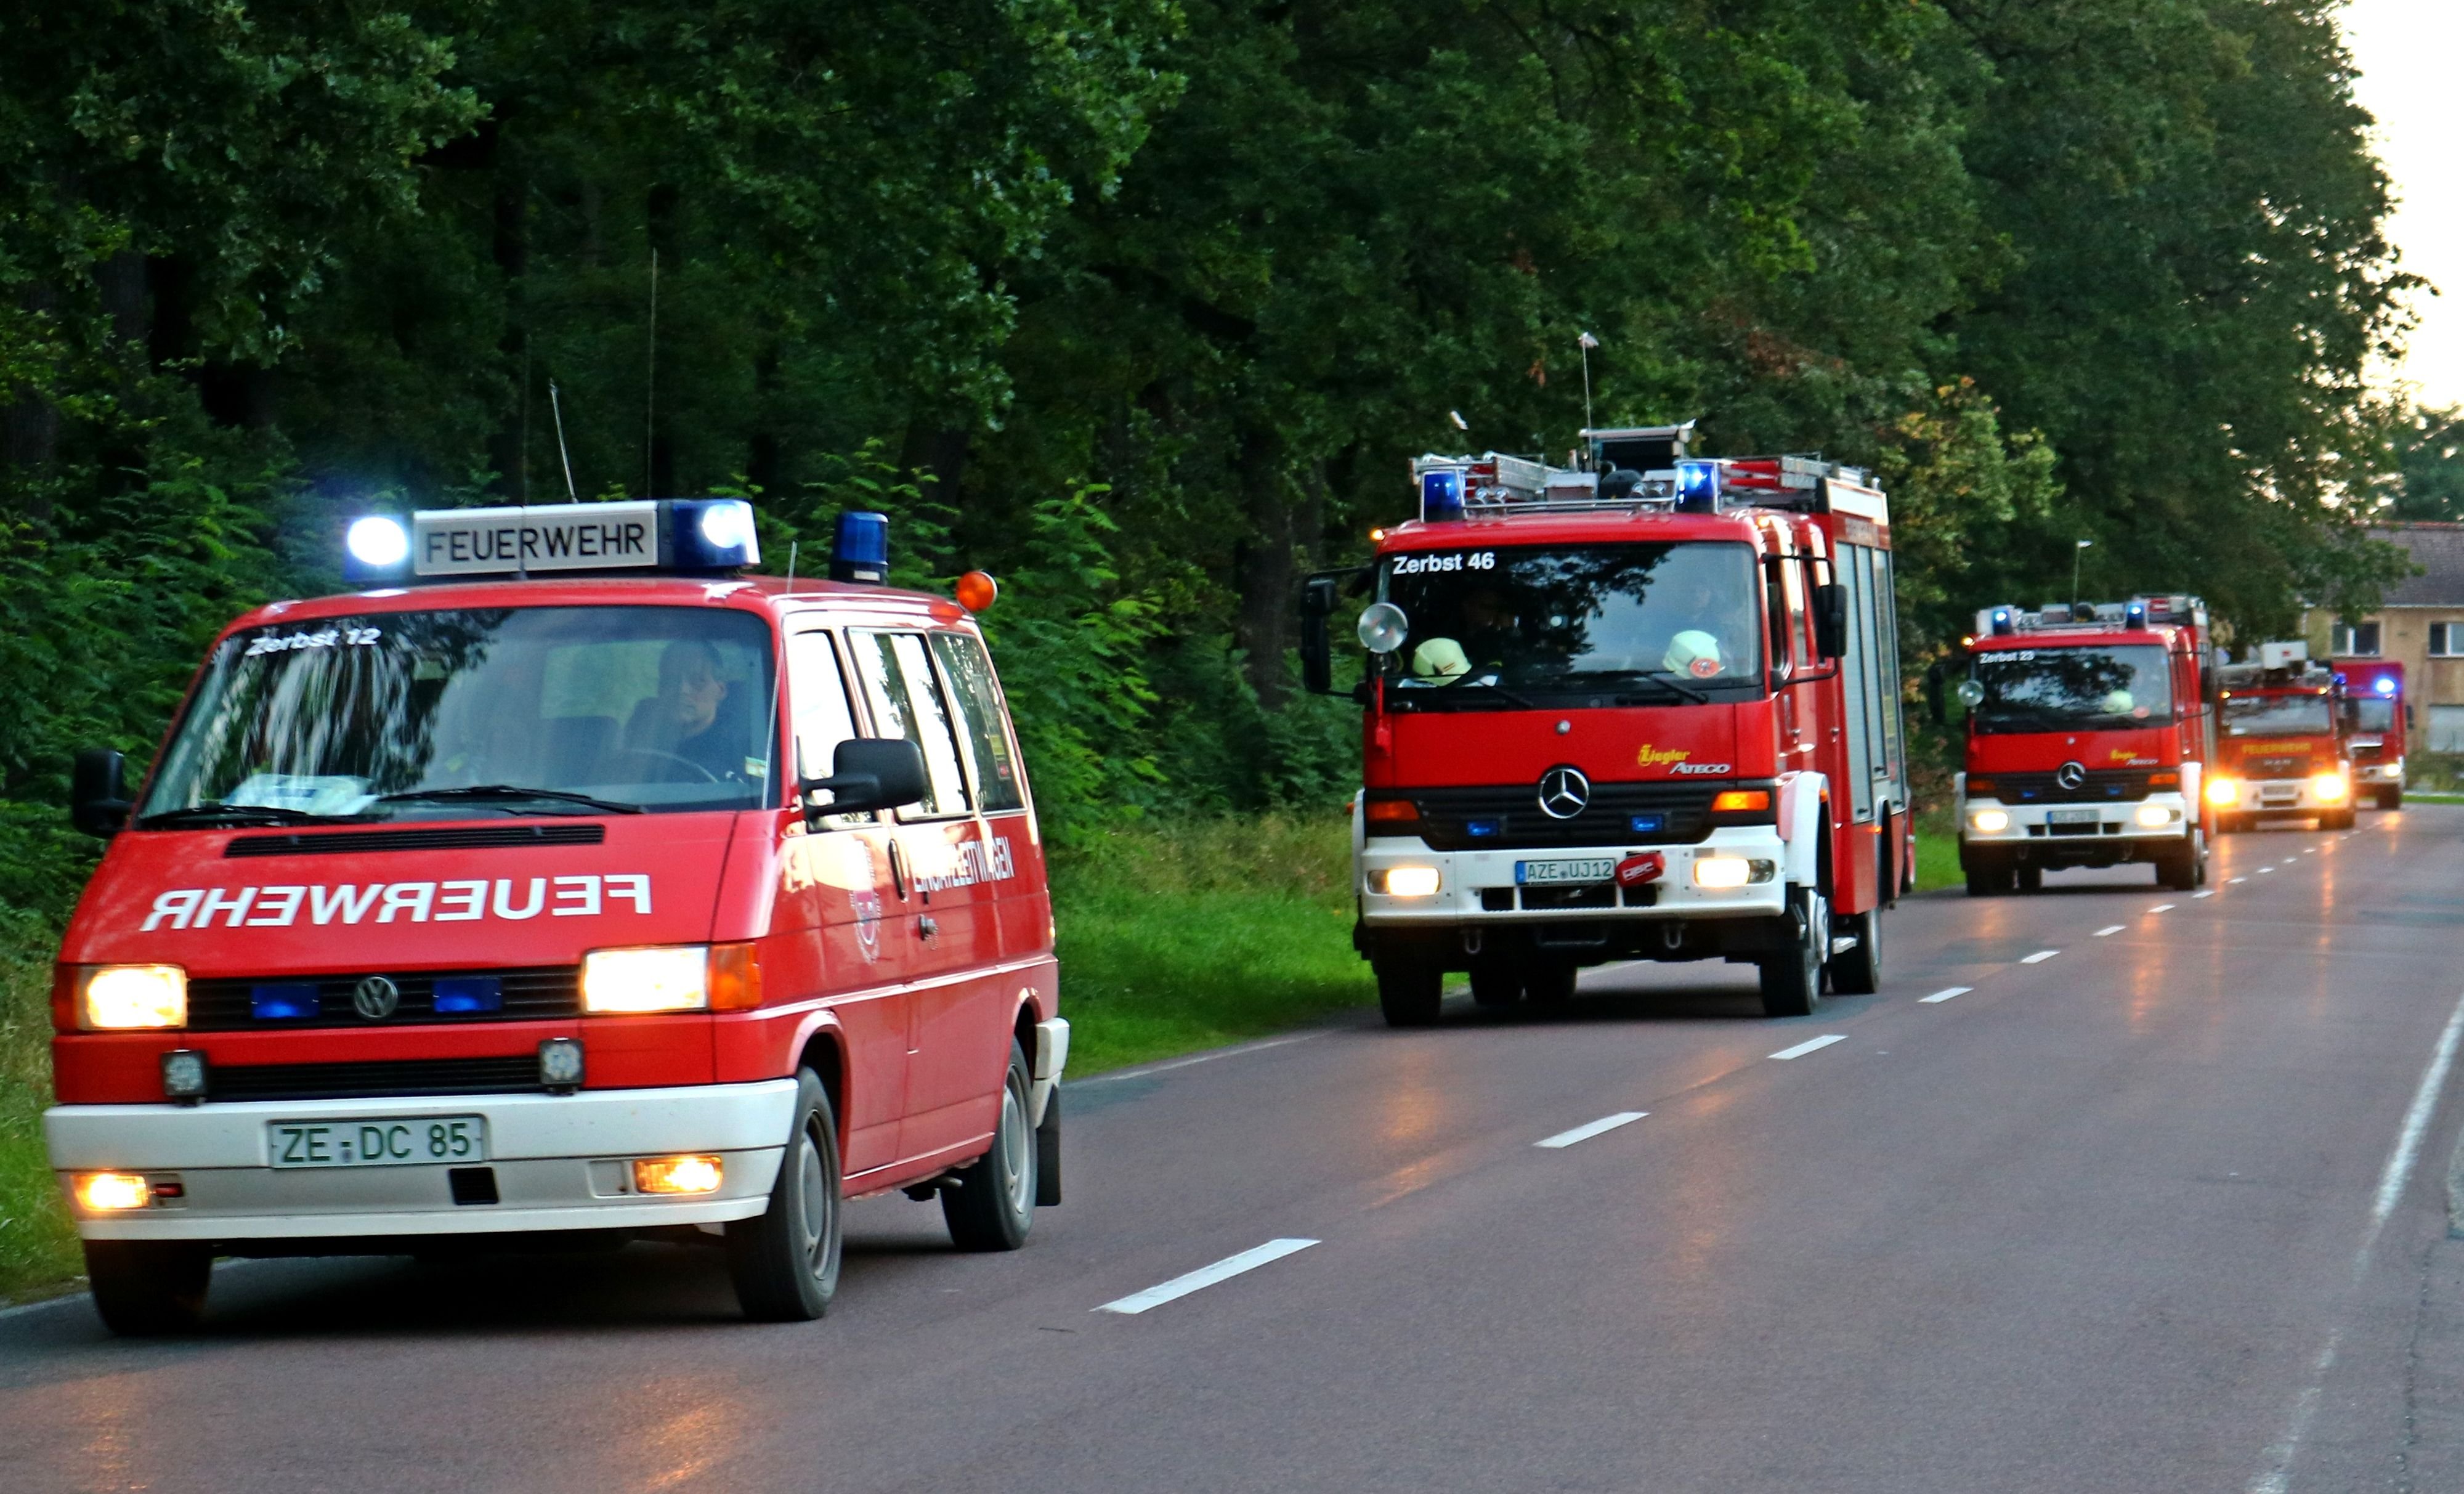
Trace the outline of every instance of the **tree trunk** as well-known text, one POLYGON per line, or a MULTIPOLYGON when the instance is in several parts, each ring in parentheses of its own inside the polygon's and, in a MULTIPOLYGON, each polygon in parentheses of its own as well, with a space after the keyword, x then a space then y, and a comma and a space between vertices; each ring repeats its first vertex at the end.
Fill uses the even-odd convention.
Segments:
POLYGON ((1237 462, 1250 534, 1235 554, 1235 587, 1239 596, 1235 642, 1243 653, 1243 670, 1261 704, 1268 710, 1280 709, 1287 694, 1285 654, 1293 635, 1292 606, 1297 585, 1298 521, 1280 441, 1269 432, 1250 428, 1242 434, 1237 462))
POLYGON ((782 444, 775 428, 781 352, 776 340, 766 340, 756 353, 753 364, 754 397, 754 428, 748 439, 746 473, 748 482, 773 503, 779 501, 784 485, 782 444))
POLYGON ((928 421, 911 421, 904 439, 899 465, 903 471, 913 473, 929 497, 955 505, 969 454, 970 437, 966 429, 937 426, 928 421))
POLYGON ((493 215, 493 258, 505 282, 506 321, 499 349, 518 380, 517 393, 504 424, 489 439, 490 464, 496 473, 495 488, 519 504, 530 501, 528 456, 532 396, 526 301, 528 180, 502 171, 496 180, 493 215))

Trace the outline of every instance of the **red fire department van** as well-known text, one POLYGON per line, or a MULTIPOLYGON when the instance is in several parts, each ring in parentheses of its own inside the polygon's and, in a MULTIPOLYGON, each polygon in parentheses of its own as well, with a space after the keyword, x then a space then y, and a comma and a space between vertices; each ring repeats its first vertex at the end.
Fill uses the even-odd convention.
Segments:
POLYGON ((2356 658, 2331 661, 2331 670, 2345 680, 2347 749, 2353 768, 2355 796, 2369 795, 2381 810, 2401 808, 2405 784, 2405 764, 2413 712, 2405 686, 2404 665, 2396 662, 2356 658))
POLYGON ((1965 769, 1957 782, 1960 859, 1969 895, 2037 890, 2047 869, 2152 863, 2159 885, 2188 890, 2206 881, 2210 816, 2202 806, 2202 774, 2213 753, 2212 675, 2205 605, 2195 596, 2142 596, 2122 604, 2054 604, 2035 611, 2006 605, 1981 610, 1958 697, 1967 706, 1965 769))
POLYGON ((2355 821, 2353 765, 2348 755, 2344 687, 2339 675, 2309 661, 2305 643, 2271 642, 2258 645, 2258 659, 2220 669, 2218 758, 2207 796, 2223 830, 2247 830, 2265 819, 2313 818, 2321 829, 2349 828, 2355 821))
MULTIPOLYGON (((253 610, 215 641, 142 791, 126 799, 117 753, 80 755, 74 818, 112 841, 68 928, 56 971, 50 1156, 71 1201, 99 1308, 119 1331, 176 1329, 199 1313, 213 1256, 385 1252, 624 1234, 722 1243, 742 1307, 757 1319, 817 1317, 837 1286, 842 1198, 893 1188, 938 1199, 962 1248, 1015 1248, 1058 1192, 1059 1081, 1067 1054, 1040 833, 1000 687, 970 613, 945 598, 886 588, 887 519, 842 515, 831 582, 759 578, 751 509, 741 501, 680 499, 369 516, 351 526, 345 575, 369 590, 253 610)), ((990 579, 971 575, 960 593, 988 603, 990 579)))
MULTIPOLYGON (((1419 460, 1420 516, 1381 534, 1373 566, 1353 576, 1375 593, 1356 628, 1366 649, 1363 791, 1355 802, 1356 947, 1375 968, 1385 1020, 1398 1026, 1436 1021, 1446 972, 1467 971, 1476 1003, 1564 1002, 1581 967, 1617 959, 1723 959, 1758 965, 1763 1009, 1775 1017, 1812 1012, 1824 991, 1872 993, 1881 979, 1881 912, 1911 881, 1914 852, 1902 730, 1888 504, 1856 471, 1811 459, 1691 460, 1688 426, 1589 431, 1590 466, 1569 471, 1501 455, 1419 460)), ((1313 577, 1304 599, 1304 658, 1311 687, 1326 690, 1331 671, 1327 627, 1345 575, 1313 577)))

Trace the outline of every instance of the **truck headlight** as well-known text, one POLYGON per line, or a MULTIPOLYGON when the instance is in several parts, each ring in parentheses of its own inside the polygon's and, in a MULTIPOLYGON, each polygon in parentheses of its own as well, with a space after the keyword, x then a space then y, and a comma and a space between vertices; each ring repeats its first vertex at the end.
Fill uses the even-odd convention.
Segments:
POLYGON ((2330 773, 2315 774, 2311 780, 2311 788, 2315 797, 2323 802, 2336 802, 2345 799, 2349 786, 2341 775, 2330 773))
POLYGON ((161 1029, 186 1026, 187 1003, 185 969, 174 965, 104 965, 82 968, 77 977, 77 997, 75 1007, 79 1027, 90 1030, 161 1029))
POLYGON ((1422 897, 1434 895, 1441 888, 1441 876, 1438 868, 1426 866, 1401 866, 1389 868, 1378 877, 1380 890, 1389 895, 1402 897, 1422 897))
POLYGON ((2161 828, 2172 823, 2177 813, 2169 806, 2153 803, 2142 803, 2134 812, 2134 821, 2139 826, 2148 828, 2161 828))
POLYGON ((2211 806, 2232 807, 2237 803, 2239 792, 2238 784, 2228 777, 2216 776, 2210 779, 2204 791, 2205 798, 2211 806))
POLYGON ((707 973, 710 951, 706 945, 594 950, 584 956, 582 974, 583 1007, 585 1013, 602 1014, 707 1010, 710 1004, 707 973))
POLYGON ((1729 890, 1747 886, 1750 877, 1750 868, 1747 858, 1732 856, 1711 856, 1697 859, 1693 868, 1693 882, 1699 887, 1710 890, 1729 890))
POLYGON ((2006 829, 2011 822, 2007 811, 1997 808, 1984 808, 1971 811, 1969 819, 1971 827, 1981 833, 1997 833, 2006 829))

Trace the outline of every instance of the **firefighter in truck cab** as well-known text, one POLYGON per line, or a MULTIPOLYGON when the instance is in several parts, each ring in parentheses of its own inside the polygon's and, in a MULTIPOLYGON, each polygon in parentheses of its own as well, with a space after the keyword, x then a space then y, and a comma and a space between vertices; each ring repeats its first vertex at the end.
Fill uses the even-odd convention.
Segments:
MULTIPOLYGON (((2213 680, 2207 611, 2199 598, 2171 594, 2107 604, 2052 604, 2034 611, 2005 604, 1980 611, 1957 697, 1966 708, 1964 770, 1956 780, 1960 859, 1969 895, 2038 890, 2047 869, 2151 864, 2159 885, 2187 891, 2205 883, 2213 820, 2207 769, 2214 756, 2213 680)), ((1939 676, 1929 677, 1928 698, 1938 720, 1944 719, 1939 676)))
POLYGON ((1365 649, 1362 789, 1354 804, 1355 946, 1373 966, 1385 1020, 1399 1026, 1437 1021, 1447 974, 1465 971, 1477 1005, 1553 1007, 1572 998, 1581 968, 1618 959, 1723 960, 1755 965, 1765 1012, 1802 1016, 1829 990, 1869 994, 1881 981, 1883 911, 1912 882, 1914 851, 1903 739, 1888 502, 1859 472, 1806 458, 1691 459, 1690 426, 1588 431, 1589 461, 1570 470, 1497 453, 1419 460, 1419 516, 1378 535, 1370 566, 1311 577, 1303 596, 1304 670, 1312 690, 1333 689, 1330 620, 1348 585, 1366 601, 1355 628, 1365 649))
POLYGON ((937 1201, 964 1249, 1015 1249, 1059 1193, 1060 1079, 1067 1053, 1041 838, 1003 696, 971 613, 992 601, 991 578, 971 573, 950 599, 887 587, 887 519, 843 514, 828 581, 762 578, 749 504, 726 498, 369 515, 349 527, 345 576, 368 590, 257 608, 214 642, 145 783, 130 798, 118 753, 79 755, 73 819, 111 843, 67 930, 54 986, 55 1104, 44 1124, 104 1321, 123 1333, 178 1329, 198 1317, 215 1255, 389 1253, 504 1241, 654 1239, 718 1247, 749 1317, 819 1316, 838 1285, 843 1198, 897 1188, 937 1201))

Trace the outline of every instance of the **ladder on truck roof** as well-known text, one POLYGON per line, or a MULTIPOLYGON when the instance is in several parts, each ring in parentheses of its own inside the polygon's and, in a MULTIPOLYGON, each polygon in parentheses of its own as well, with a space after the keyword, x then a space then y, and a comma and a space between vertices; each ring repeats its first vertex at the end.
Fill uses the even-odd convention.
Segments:
POLYGON ((1539 460, 1492 451, 1473 455, 1424 454, 1411 463, 1424 520, 1477 515, 1652 511, 1714 513, 1736 507, 1817 509, 1826 480, 1865 487, 1865 472, 1806 455, 1739 458, 1690 458, 1684 453, 1692 423, 1683 426, 1583 430, 1594 456, 1590 466, 1555 467, 1539 460), (1660 469, 1639 469, 1619 464, 1628 459, 1670 463, 1660 469))

